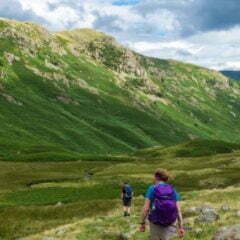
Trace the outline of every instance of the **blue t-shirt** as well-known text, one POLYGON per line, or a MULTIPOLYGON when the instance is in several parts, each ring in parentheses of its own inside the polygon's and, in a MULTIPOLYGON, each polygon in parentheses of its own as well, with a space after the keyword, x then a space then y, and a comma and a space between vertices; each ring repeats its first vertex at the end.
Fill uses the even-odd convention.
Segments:
MULTIPOLYGON (((156 186, 157 185, 153 185, 149 187, 147 191, 145 196, 146 198, 147 199, 151 201, 152 204, 154 200, 154 189, 156 186)), ((174 198, 176 201, 180 201, 181 199, 181 197, 179 193, 174 189, 174 198)), ((162 182, 158 184, 163 184, 163 185, 166 183, 162 182)))

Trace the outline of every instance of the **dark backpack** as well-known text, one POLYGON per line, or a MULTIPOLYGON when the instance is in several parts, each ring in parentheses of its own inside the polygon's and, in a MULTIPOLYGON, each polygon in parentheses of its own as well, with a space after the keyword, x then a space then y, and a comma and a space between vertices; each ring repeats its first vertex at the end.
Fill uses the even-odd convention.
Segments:
POLYGON ((174 189, 171 185, 167 184, 158 184, 154 189, 154 197, 153 208, 150 213, 149 217, 149 221, 155 224, 163 226, 168 226, 174 223, 177 219, 178 214, 177 203, 174 197, 174 189))
POLYGON ((133 193, 132 189, 130 185, 126 185, 124 188, 124 198, 127 199, 131 199, 133 194, 133 193))

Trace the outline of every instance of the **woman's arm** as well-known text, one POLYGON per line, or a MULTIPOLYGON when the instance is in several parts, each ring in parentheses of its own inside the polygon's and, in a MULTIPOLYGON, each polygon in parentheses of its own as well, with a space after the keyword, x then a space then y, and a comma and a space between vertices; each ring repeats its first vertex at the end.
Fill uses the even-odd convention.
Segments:
POLYGON ((145 230, 146 219, 147 219, 150 209, 151 202, 150 200, 146 200, 144 205, 143 208, 141 217, 141 221, 140 226, 141 224, 140 229, 140 231, 144 232, 145 230))
POLYGON ((181 209, 180 202, 177 202, 178 216, 178 220, 177 218, 178 222, 178 232, 180 237, 183 237, 185 233, 183 226, 183 219, 181 209))

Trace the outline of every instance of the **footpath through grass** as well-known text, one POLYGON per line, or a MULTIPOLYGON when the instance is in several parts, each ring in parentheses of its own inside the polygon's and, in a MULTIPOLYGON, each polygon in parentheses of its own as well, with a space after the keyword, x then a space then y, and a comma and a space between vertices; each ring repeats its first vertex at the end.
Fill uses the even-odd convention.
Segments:
MULTIPOLYGON (((236 213, 240 206, 240 188, 231 187, 220 190, 209 190, 195 191, 194 194, 184 193, 185 199, 182 203, 185 226, 188 230, 184 239, 189 240, 197 239, 202 240, 210 240, 216 232, 219 227, 229 225, 235 224, 239 222, 239 217, 236 213), (196 218, 200 215, 196 212, 191 212, 190 209, 203 206, 204 205, 214 207, 220 216, 220 219, 210 224, 197 223, 196 218), (225 205, 229 206, 228 210, 222 209, 225 205)), ((73 223, 61 226, 55 229, 31 236, 24 240, 40 240, 44 237, 53 238, 57 240, 90 240, 94 239, 103 240, 119 240, 123 239, 136 240, 145 240, 149 239, 149 228, 146 233, 140 233, 138 229, 139 227, 138 223, 140 218, 141 208, 145 200, 141 197, 134 200, 134 212, 130 218, 123 218, 121 209, 120 202, 115 206, 111 210, 108 214, 100 215, 73 223)))
MULTIPOLYGON (((133 187, 137 199, 135 205, 137 216, 133 216, 133 225, 138 222, 140 207, 143 203, 143 196, 147 188, 153 182, 153 172, 159 167, 168 169, 172 175, 171 182, 182 195, 183 205, 187 208, 191 206, 198 206, 208 203, 218 207, 224 204, 231 205, 232 210, 224 215, 230 224, 236 222, 234 215, 238 206, 240 192, 239 188, 240 180, 239 174, 240 170, 240 152, 234 149, 225 153, 209 154, 199 157, 173 157, 172 153, 153 157, 144 155, 143 157, 116 157, 112 160, 103 158, 80 161, 54 162, 0 162, 0 204, 1 208, 0 215, 0 237, 7 240, 11 240, 36 234, 55 229, 62 225, 81 222, 81 237, 85 236, 86 240, 97 237, 91 234, 99 234, 98 239, 108 239, 100 233, 106 230, 110 240, 116 238, 118 233, 124 230, 124 223, 120 213, 120 187, 123 181, 129 181, 133 187), (95 221, 100 221, 96 231, 92 229, 95 221), (117 211, 117 215, 106 217, 109 213, 117 211), (85 219, 90 225, 85 226, 85 219), (111 236, 111 229, 115 229, 113 232, 111 236)), ((211 231, 215 231, 217 223, 209 230, 203 232, 199 239, 207 239, 204 235, 209 236, 211 231)), ((139 236, 137 232, 130 237, 137 240, 142 239, 147 235, 139 236)), ((187 144, 171 148, 188 148, 187 144)), ((128 232, 136 226, 129 226, 128 232)), ((194 224, 194 228, 203 227, 194 224)), ((188 236, 193 236, 191 231, 188 236)))

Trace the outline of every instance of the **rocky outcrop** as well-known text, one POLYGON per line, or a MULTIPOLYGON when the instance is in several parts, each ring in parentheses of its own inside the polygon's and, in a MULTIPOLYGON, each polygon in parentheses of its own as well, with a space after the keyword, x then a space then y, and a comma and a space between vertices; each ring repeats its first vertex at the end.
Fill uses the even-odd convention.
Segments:
POLYGON ((200 214, 196 219, 195 221, 201 223, 211 223, 217 221, 220 217, 216 210, 213 208, 209 206, 203 206, 198 209, 198 210, 200 214))
POLYGON ((213 240, 240 240, 240 224, 236 224, 238 225, 228 226, 226 226, 219 229, 218 231, 212 239, 213 240))
POLYGON ((16 44, 20 47, 25 54, 35 56, 41 47, 45 47, 49 48, 53 52, 59 55, 63 55, 67 53, 66 52, 58 38, 54 35, 49 33, 46 29, 38 25, 26 22, 20 22, 12 20, 6 20, 6 21, 1 19, 0 21, 5 23, 1 29, 0 34, 0 39, 9 39, 14 40, 16 44))
POLYGON ((7 102, 13 104, 20 106, 24 105, 23 104, 22 102, 16 100, 13 96, 9 95, 6 93, 2 92, 1 94, 0 92, 0 96, 4 97, 7 102))
POLYGON ((68 104, 79 105, 79 101, 78 103, 76 100, 74 100, 71 98, 64 96, 59 96, 58 95, 57 100, 65 104, 68 104))
POLYGON ((20 60, 20 58, 19 57, 14 55, 14 54, 7 52, 6 53, 5 51, 4 56, 10 66, 11 65, 13 64, 15 60, 20 60))

